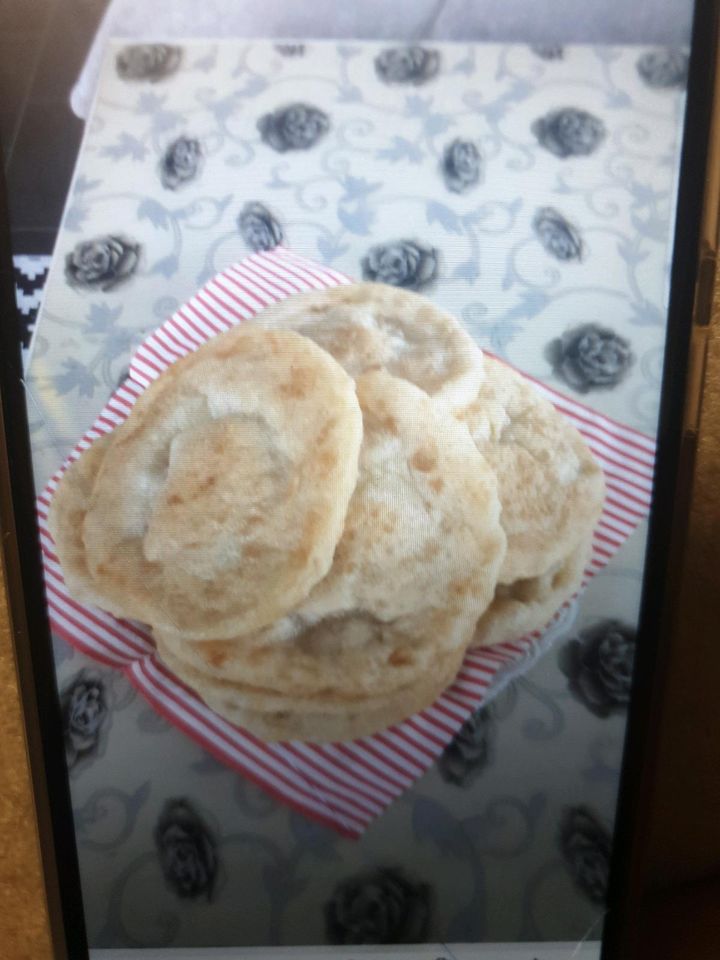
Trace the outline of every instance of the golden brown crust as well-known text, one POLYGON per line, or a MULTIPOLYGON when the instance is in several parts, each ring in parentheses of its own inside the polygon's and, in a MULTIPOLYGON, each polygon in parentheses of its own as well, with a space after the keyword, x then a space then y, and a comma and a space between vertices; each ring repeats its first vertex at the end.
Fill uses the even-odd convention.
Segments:
POLYGON ((381 716, 384 725, 401 718, 404 709, 427 707, 439 693, 437 662, 462 657, 478 619, 492 598, 506 542, 501 529, 495 479, 465 428, 451 414, 413 385, 380 370, 360 376, 357 386, 364 427, 358 480, 331 570, 302 603, 268 629, 229 640, 191 641, 179 633, 156 631, 157 649, 170 666, 180 664, 184 676, 211 704, 221 703, 225 716, 247 715, 257 730, 257 704, 247 703, 249 687, 264 699, 264 712, 292 709, 295 703, 314 705, 327 735, 326 713, 347 713, 343 728, 337 715, 332 730, 370 730, 381 716))
POLYGON ((568 557, 552 565, 540 576, 521 580, 509 585, 498 585, 495 597, 487 611, 479 620, 470 647, 474 648, 517 640, 534 631, 544 629, 562 604, 578 591, 581 585, 585 568, 591 553, 591 536, 576 547, 568 557))
POLYGON ((88 504, 100 467, 111 442, 111 434, 106 434, 96 439, 89 448, 68 466, 52 499, 48 517, 48 527, 54 540, 68 591, 78 602, 105 607, 111 612, 121 616, 121 611, 108 602, 96 589, 88 568, 82 534, 82 527, 88 504))
POLYGON ((437 655, 466 648, 476 622, 492 599, 505 547, 494 477, 464 427, 439 405, 409 383, 379 370, 360 377, 357 386, 364 426, 358 481, 330 572, 290 614, 265 630, 224 641, 190 642, 182 633, 158 632, 158 644, 210 678, 247 683, 286 695, 332 694, 358 698, 385 693, 413 684, 430 674, 437 655))
POLYGON ((342 699, 321 692, 305 698, 283 695, 250 686, 208 677, 159 644, 159 653, 170 669, 182 680, 195 690, 210 707, 223 717, 265 740, 296 740, 320 742, 335 742, 371 735, 401 721, 432 704, 453 681, 461 665, 464 653, 462 649, 436 657, 429 672, 411 685, 405 686, 385 695, 381 694, 360 699, 342 699))
MULTIPOLYGON (((168 629, 181 626, 188 636, 215 637, 263 627, 288 611, 328 572, 355 484, 362 423, 353 382, 330 356, 294 331, 268 331, 242 326, 216 338, 168 369, 138 400, 128 419, 113 433, 87 502, 81 531, 89 580, 87 586, 109 610, 168 629)), ((76 473, 62 479, 55 498, 82 497, 82 491, 68 492, 76 473)), ((65 567, 62 545, 69 538, 60 534, 60 559, 65 567)))
POLYGON ((418 386, 428 394, 456 409, 466 406, 476 394, 483 375, 481 350, 456 319, 420 295, 391 286, 366 282, 339 286, 324 291, 307 293, 288 298, 262 311, 252 322, 273 329, 293 329, 312 339, 328 352, 355 378, 369 370, 381 368, 418 386))
POLYGON ((599 519, 604 498, 604 483, 602 471, 579 432, 522 376, 498 360, 485 357, 485 378, 473 403, 460 414, 484 456, 497 475, 502 512, 501 519, 508 541, 507 553, 499 577, 501 584, 538 576, 550 567, 561 562, 581 543, 585 542, 599 519))

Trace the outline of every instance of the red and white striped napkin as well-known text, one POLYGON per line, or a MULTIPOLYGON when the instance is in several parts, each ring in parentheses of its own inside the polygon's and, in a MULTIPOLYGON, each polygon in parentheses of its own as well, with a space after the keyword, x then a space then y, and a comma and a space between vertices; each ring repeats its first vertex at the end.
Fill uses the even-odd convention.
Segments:
MULTIPOLYGON (((542 633, 531 634, 509 643, 469 652, 454 684, 430 707, 402 723, 373 736, 338 744, 265 743, 218 716, 158 660, 149 633, 141 624, 117 619, 98 609, 81 606, 68 595, 46 523, 49 503, 65 465, 56 473, 37 500, 49 612, 53 629, 79 650, 105 664, 119 668, 156 710, 223 762, 247 776, 283 802, 346 836, 359 837, 368 824, 430 767, 473 711, 479 707, 496 677, 513 666, 532 661, 542 633)), ((348 277, 279 248, 251 256, 212 279, 143 343, 130 365, 130 378, 118 389, 68 459, 72 461, 97 438, 122 422, 143 390, 169 365, 213 336, 252 316, 264 307, 293 293, 351 282, 348 277)), ((652 439, 601 415, 538 382, 536 387, 577 426, 605 471, 608 494, 584 582, 602 568, 650 509, 655 448, 652 439)))

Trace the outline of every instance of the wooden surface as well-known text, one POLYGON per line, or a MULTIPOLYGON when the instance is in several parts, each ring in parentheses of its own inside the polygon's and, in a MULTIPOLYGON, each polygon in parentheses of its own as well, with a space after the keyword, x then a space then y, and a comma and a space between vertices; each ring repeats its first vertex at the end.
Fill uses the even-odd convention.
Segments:
POLYGON ((0 942, 4 956, 11 960, 48 960, 52 955, 39 857, 38 841, 23 725, 21 715, 10 627, 8 620, 4 578, 0 577, 0 732, 0 870, 0 942))
MULTIPOLYGON (((720 363, 720 292, 717 288, 688 542, 682 573, 681 611, 672 651, 667 692, 660 727, 662 761, 647 826, 655 892, 648 898, 646 921, 654 958, 687 956, 697 960, 716 957, 720 911, 720 770, 717 729, 720 706, 717 690, 720 667, 720 363)), ((7 960, 49 960, 51 953, 27 760, 4 591, 0 589, 0 872, 0 943, 7 960)))
MULTIPOLYGON (((716 284, 704 394, 686 551, 683 564, 678 618, 674 630, 659 734, 661 763, 656 772, 648 839, 655 886, 659 889, 670 885, 694 883, 704 878, 720 878, 720 774, 718 726, 720 714, 720 512, 720 284, 716 284)), ((720 903, 717 928, 720 935, 720 903)))

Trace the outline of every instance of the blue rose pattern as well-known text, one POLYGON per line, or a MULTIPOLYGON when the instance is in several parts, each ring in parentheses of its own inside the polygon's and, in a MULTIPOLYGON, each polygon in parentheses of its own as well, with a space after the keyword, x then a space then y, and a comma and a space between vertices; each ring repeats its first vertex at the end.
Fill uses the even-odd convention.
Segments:
POLYGON ((431 889, 429 884, 411 879, 400 868, 384 867, 347 879, 339 884, 325 907, 327 938, 330 943, 352 945, 422 943, 427 935, 431 906, 431 889))
POLYGON ((620 383, 628 373, 635 360, 630 342, 612 330, 593 323, 586 323, 567 331, 559 338, 550 342, 546 349, 546 356, 552 366, 554 374, 579 393, 586 393, 597 388, 611 388, 620 383))
POLYGON ((472 785, 491 761, 493 756, 495 733, 495 723, 490 706, 474 711, 444 751, 438 760, 437 766, 442 779, 455 786, 468 787, 472 785))
POLYGON ((532 124, 532 131, 541 146, 561 159, 576 156, 584 156, 592 154, 600 146, 606 135, 605 125, 600 119, 586 111, 572 107, 552 111, 532 124))
POLYGON ((278 152, 297 150, 309 150, 330 130, 330 119, 325 112, 313 106, 301 103, 296 103, 279 109, 261 117, 257 124, 262 141, 278 152))
POLYGON ((177 71, 182 61, 182 48, 165 44, 140 44, 127 46, 119 52, 116 59, 116 66, 118 74, 123 80, 157 82, 170 76, 177 71))
POLYGON ((108 706, 105 685, 98 673, 84 668, 76 674, 60 693, 60 699, 66 757, 70 770, 82 759, 88 758, 96 753, 108 716, 108 706))
POLYGON ((195 179, 198 175, 203 155, 202 145, 198 139, 183 135, 179 137, 168 146, 160 162, 160 178, 164 187, 171 190, 175 190, 195 179))
POLYGON ((140 244, 119 235, 106 235, 78 243, 66 257, 65 264, 65 277, 70 286, 92 290, 110 291, 130 278, 135 272, 139 263, 141 248, 140 244))
POLYGON ((549 61, 562 59, 564 56, 564 49, 562 45, 558 44, 546 43, 548 44, 533 44, 530 48, 535 55, 541 59, 549 61))
POLYGON ((566 809, 560 823, 559 838, 560 851, 567 867, 576 885, 589 900, 597 904, 603 904, 606 900, 612 843, 612 839, 609 829, 604 825, 593 811, 583 805, 566 809))
POLYGON ((267 207, 258 202, 251 202, 244 206, 238 218, 238 226, 241 234, 249 248, 256 252, 271 250, 283 241, 283 231, 279 222, 267 207))
POLYGON ((417 86, 426 83, 437 75, 440 67, 440 55, 438 51, 428 49, 418 46, 407 46, 387 49, 380 53, 375 59, 375 68, 378 78, 389 84, 408 84, 417 86))
POLYGON ((192 899, 202 897, 211 900, 218 867, 217 845, 210 829, 187 799, 181 798, 168 800, 162 810, 154 831, 155 844, 166 883, 178 897, 192 899))
POLYGON ((438 250, 419 241, 408 239, 402 239, 384 244, 379 244, 371 248, 361 262, 363 279, 417 291, 426 287, 436 279, 438 271, 438 250))
POLYGON ((623 712, 629 706, 635 648, 635 630, 615 620, 605 620, 586 629, 566 643, 559 653, 559 666, 567 678, 570 691, 587 709, 600 718, 605 718, 614 713, 623 712))
POLYGON ((445 183, 449 190, 456 193, 464 193, 479 183, 481 176, 481 157, 479 149, 472 141, 464 140, 457 138, 446 146, 443 153, 442 170, 445 183))
POLYGON ((648 86, 661 90, 686 86, 689 59, 687 54, 681 50, 671 49, 662 49, 647 52, 640 57, 636 65, 638 73, 648 86))
POLYGON ((533 220, 533 228, 540 242, 548 254, 559 260, 564 261, 581 260, 583 249, 582 241, 579 232, 563 215, 553 208, 545 207, 538 210, 533 220))
POLYGON ((300 57, 304 56, 306 49, 305 45, 301 43, 284 43, 280 44, 276 44, 275 48, 279 54, 285 57, 300 57))

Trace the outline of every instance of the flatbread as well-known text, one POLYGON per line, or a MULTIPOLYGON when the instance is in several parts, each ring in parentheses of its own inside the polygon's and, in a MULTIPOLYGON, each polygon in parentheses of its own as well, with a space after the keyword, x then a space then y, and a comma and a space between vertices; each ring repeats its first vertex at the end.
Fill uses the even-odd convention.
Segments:
POLYGON ((556 565, 564 562, 579 544, 586 542, 601 513, 605 490, 602 471, 579 432, 521 375, 494 358, 484 357, 485 378, 472 404, 460 414, 461 420, 466 423, 478 447, 496 474, 502 510, 501 519, 509 544, 498 580, 505 584, 539 576, 556 565))
MULTIPOLYGON (((215 338, 169 368, 138 400, 129 417, 114 433, 93 486, 82 525, 82 538, 91 586, 109 609, 162 628, 181 628, 191 638, 230 636, 267 625, 296 605, 329 570, 356 479, 362 420, 352 380, 329 355, 295 332, 241 327, 215 338)), ((65 477, 54 497, 61 503, 67 494, 65 477)))
POLYGON ((100 606, 117 615, 121 615, 120 609, 111 604, 97 591, 87 566, 84 544, 82 538, 82 527, 87 507, 100 466, 110 445, 112 434, 106 434, 95 439, 91 446, 69 465, 52 500, 48 518, 48 527, 53 538, 62 567, 63 578, 70 594, 80 603, 100 606))
POLYGON ((420 295, 387 285, 371 283, 356 283, 290 297, 263 310, 252 322, 269 329, 293 329, 312 339, 331 354, 355 378, 369 370, 381 368, 418 386, 429 395, 448 404, 453 409, 465 407, 475 397, 483 376, 482 355, 478 346, 457 320, 420 295))
POLYGON ((546 627, 560 607, 580 589, 584 573, 591 551, 591 540, 589 539, 576 547, 565 560, 555 563, 540 576, 517 581, 509 585, 498 585, 495 597, 487 611, 479 620, 470 647, 474 648, 517 640, 528 634, 546 627))
POLYGON ((411 616, 384 623, 366 614, 354 612, 344 616, 328 617, 312 624, 300 618, 285 618, 269 630, 231 640, 194 642, 171 632, 155 632, 156 645, 164 658, 169 653, 206 678, 234 684, 249 684, 281 698, 318 696, 356 699, 376 695, 390 695, 398 689, 418 682, 422 677, 432 673, 432 667, 438 656, 466 649, 473 636, 475 621, 472 617, 452 616, 442 610, 426 615, 411 616))
POLYGON ((499 520, 499 504, 495 476, 464 430, 451 415, 412 384, 377 370, 357 379, 357 394, 363 417, 364 435, 360 455, 358 480, 330 572, 302 605, 302 614, 313 620, 351 610, 363 610, 386 622, 405 616, 444 609, 452 615, 481 614, 490 602, 505 549, 505 538, 499 520))
POLYGON ((162 645, 162 641, 157 645, 160 657, 177 677, 198 693, 212 710, 265 741, 290 741, 337 742, 371 735, 401 721, 431 705, 453 681, 462 663, 465 650, 459 649, 436 658, 430 671, 412 685, 399 688, 391 693, 351 698, 344 698, 324 692, 305 698, 287 696, 243 684, 206 676, 162 645))
POLYGON ((184 632, 159 632, 159 641, 204 673, 221 679, 246 682, 281 692, 309 694, 322 690, 358 695, 392 691, 427 674, 438 653, 466 647, 476 623, 491 602, 505 549, 495 478, 464 427, 452 415, 411 384, 380 370, 359 377, 356 391, 362 411, 364 431, 359 463, 359 474, 330 572, 297 607, 267 630, 223 642, 205 641, 191 644, 184 632))

